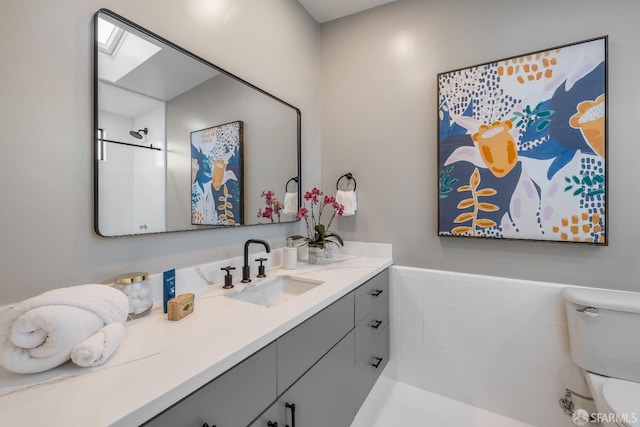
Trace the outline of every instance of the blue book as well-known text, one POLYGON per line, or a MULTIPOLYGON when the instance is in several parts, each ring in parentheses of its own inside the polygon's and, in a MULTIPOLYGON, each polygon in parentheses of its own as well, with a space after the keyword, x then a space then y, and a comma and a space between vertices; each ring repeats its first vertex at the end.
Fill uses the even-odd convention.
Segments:
POLYGON ((163 305, 164 313, 168 313, 168 301, 175 298, 175 269, 171 269, 163 273, 163 305))

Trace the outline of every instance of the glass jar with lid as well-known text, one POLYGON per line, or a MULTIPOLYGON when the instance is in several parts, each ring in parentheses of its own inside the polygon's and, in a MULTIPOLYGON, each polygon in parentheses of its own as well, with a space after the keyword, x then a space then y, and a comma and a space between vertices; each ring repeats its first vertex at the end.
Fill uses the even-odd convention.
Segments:
POLYGON ((141 317, 149 313, 153 305, 153 299, 150 284, 148 280, 149 276, 149 272, 134 272, 119 275, 115 278, 114 287, 122 292, 128 297, 129 303, 129 319, 141 317))

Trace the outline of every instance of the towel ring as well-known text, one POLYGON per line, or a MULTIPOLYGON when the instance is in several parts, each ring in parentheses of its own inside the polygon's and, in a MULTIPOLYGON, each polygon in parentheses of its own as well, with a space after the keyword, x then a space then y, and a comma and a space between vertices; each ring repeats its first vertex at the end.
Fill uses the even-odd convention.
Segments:
POLYGON ((299 181, 298 177, 293 177, 289 179, 285 185, 285 193, 289 192, 288 191, 288 186, 293 180, 296 183, 300 182, 299 181))
POLYGON ((350 181, 352 180, 354 185, 353 191, 355 191, 357 186, 356 180, 355 179, 352 174, 353 173, 347 173, 338 178, 338 179, 336 183, 336 189, 339 190, 339 184, 342 179, 345 178, 350 181))

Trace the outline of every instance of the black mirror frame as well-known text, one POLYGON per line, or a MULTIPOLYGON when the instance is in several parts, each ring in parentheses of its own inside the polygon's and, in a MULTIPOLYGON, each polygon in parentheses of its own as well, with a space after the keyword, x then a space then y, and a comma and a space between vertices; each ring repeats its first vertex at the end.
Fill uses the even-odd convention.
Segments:
MULTIPOLYGON (((297 148, 297 181, 299 190, 302 181, 301 138, 301 113, 299 109, 274 95, 233 74, 197 55, 148 30, 112 11, 102 7, 94 14, 93 23, 93 117, 92 135, 93 147, 92 153, 93 157, 93 168, 94 186, 93 190, 94 200, 94 232, 101 237, 116 237, 158 234, 226 228, 238 228, 233 226, 204 225, 198 228, 193 229, 171 230, 159 232, 106 236, 100 233, 99 229, 98 188, 98 105, 98 27, 97 22, 100 14, 105 14, 131 27, 147 36, 156 40, 225 75, 294 110, 297 118, 296 144, 297 148)), ((302 206, 302 193, 298 190, 298 206, 302 206)), ((243 224, 242 227, 258 225, 268 225, 266 224, 243 224)))

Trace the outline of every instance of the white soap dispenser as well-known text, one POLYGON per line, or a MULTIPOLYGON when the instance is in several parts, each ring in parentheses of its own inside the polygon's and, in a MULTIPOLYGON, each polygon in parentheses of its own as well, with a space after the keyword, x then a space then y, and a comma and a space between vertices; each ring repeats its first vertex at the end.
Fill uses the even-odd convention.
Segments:
POLYGON ((295 270, 297 267, 297 247, 293 247, 293 239, 288 237, 287 242, 287 246, 283 248, 283 265, 284 269, 289 270, 295 270))

